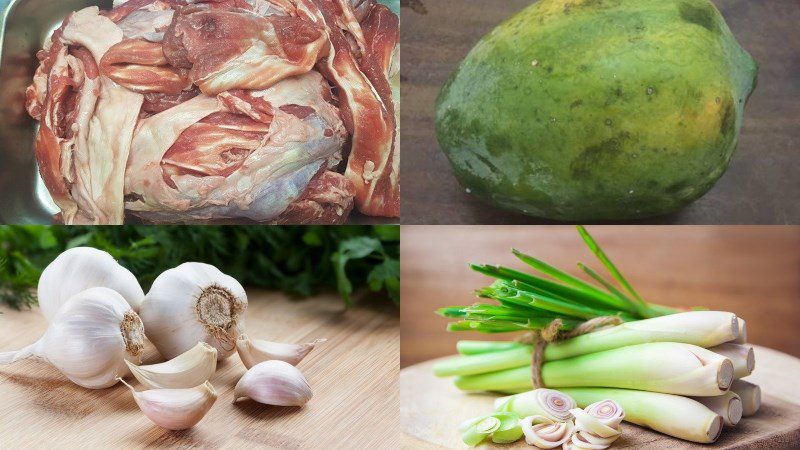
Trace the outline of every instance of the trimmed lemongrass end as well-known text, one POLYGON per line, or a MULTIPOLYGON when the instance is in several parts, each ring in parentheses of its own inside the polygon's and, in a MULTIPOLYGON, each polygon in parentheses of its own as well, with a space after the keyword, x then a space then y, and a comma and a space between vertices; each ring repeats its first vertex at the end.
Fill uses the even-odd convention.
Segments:
POLYGON ((738 324, 739 332, 738 336, 733 340, 734 343, 739 344, 743 344, 747 343, 747 336, 746 323, 743 319, 739 318, 737 320, 738 324))
POLYGON ((494 406, 497 411, 506 411, 515 413, 521 417, 536 416, 543 416, 556 422, 563 422, 569 420, 571 416, 570 410, 575 408, 576 404, 575 400, 561 392, 551 389, 542 388, 511 396, 500 398, 495 401, 494 406))
POLYGON ((730 343, 725 343, 714 347, 709 348, 709 350, 726 357, 732 361, 734 369, 734 374, 735 378, 743 378, 749 375, 753 372, 755 365, 753 346, 730 343))
POLYGON ((690 311, 637 321, 627 322, 617 326, 549 344, 545 350, 544 357, 545 361, 552 361, 633 345, 656 342, 672 342, 690 344, 705 348, 714 346, 737 339, 740 333, 738 319, 734 313, 719 311, 690 311))
MULTIPOLYGON (((551 388, 595 386, 631 389, 691 396, 709 396, 720 395, 727 391, 733 379, 733 365, 729 359, 703 348, 688 344, 665 342, 634 345, 552 362, 545 363, 542 368, 542 378, 545 385, 551 388)), ((532 388, 530 366, 479 374, 458 377, 453 381, 459 389, 470 391, 506 391, 532 388)))
POLYGON ((490 436, 493 442, 498 443, 510 443, 519 440, 523 434, 520 424, 519 416, 509 412, 496 412, 492 414, 471 419, 464 421, 459 425, 459 429, 463 442, 469 446, 476 446, 490 436))
POLYGON ((693 399, 701 403, 722 417, 726 426, 735 426, 741 420, 743 412, 743 404, 740 397, 734 392, 730 391, 720 396, 710 397, 693 397, 693 399))
POLYGON ((649 428, 674 437, 700 443, 710 443, 718 440, 723 424, 722 417, 697 401, 686 397, 675 395, 624 389, 600 388, 565 388, 561 390, 575 399, 580 407, 584 407, 605 399, 611 399, 618 403, 625 411, 625 421, 649 428))
POLYGON ((747 417, 756 413, 760 407, 761 403, 761 391, 759 386, 743 380, 735 380, 732 384, 730 389, 740 397, 742 404, 742 413, 743 417, 747 417))
POLYGON ((474 419, 470 419, 464 422, 458 427, 461 434, 462 441, 469 446, 476 446, 482 442, 483 440, 500 427, 500 420, 492 416, 485 416, 474 419))

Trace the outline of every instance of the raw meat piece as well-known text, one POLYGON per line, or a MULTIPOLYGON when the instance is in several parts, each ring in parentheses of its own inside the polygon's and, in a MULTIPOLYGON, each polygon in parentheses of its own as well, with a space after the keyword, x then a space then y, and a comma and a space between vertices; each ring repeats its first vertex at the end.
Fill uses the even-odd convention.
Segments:
POLYGON ((399 181, 394 100, 388 81, 398 37, 397 18, 372 0, 117 0, 111 12, 89 7, 70 15, 37 55, 40 64, 26 93, 26 109, 40 124, 35 144, 41 177, 61 211, 58 217, 66 223, 121 224, 126 211, 147 221, 179 223, 248 220, 273 223, 343 223, 355 203, 368 215, 399 215, 399 181), (344 175, 334 172, 340 165, 345 143, 352 142, 344 175))
POLYGON ((329 89, 320 74, 312 71, 301 76, 285 79, 269 89, 247 93, 227 92, 215 97, 200 95, 166 111, 142 120, 135 136, 126 179, 127 208, 139 216, 152 221, 179 221, 186 222, 225 218, 244 217, 258 221, 267 221, 275 218, 302 194, 312 178, 321 168, 330 167, 338 161, 340 150, 345 138, 345 130, 335 107, 325 100, 325 91, 329 89), (289 105, 307 108, 312 112, 300 118, 292 107, 288 113, 281 108, 289 105))
POLYGON ((189 78, 205 94, 212 95, 231 89, 265 89, 284 78, 308 72, 314 65, 326 42, 324 30, 311 22, 299 18, 277 15, 265 17, 243 10, 222 10, 203 7, 183 8, 174 19, 164 38, 164 52, 168 61, 175 67, 190 68, 189 78))
MULTIPOLYGON (((339 89, 340 105, 345 123, 352 136, 352 146, 345 174, 356 186, 356 204, 361 212, 370 215, 399 217, 400 201, 399 174, 399 152, 395 145, 396 130, 393 105, 384 101, 362 68, 380 62, 370 59, 376 56, 371 52, 365 53, 360 64, 346 34, 352 24, 345 11, 353 7, 347 0, 298 0, 301 12, 312 20, 326 24, 331 45, 328 56, 319 62, 319 67, 328 78, 335 82, 339 89)), ((397 32, 387 23, 375 27, 370 48, 375 42, 381 48, 396 39, 397 32), (388 40, 383 38, 383 34, 389 34, 388 40)), ((384 13, 379 13, 376 20, 380 20, 384 13)), ((378 76, 378 71, 374 70, 370 74, 378 76)), ((386 7, 377 4, 373 9, 386 7)))
POLYGON ((313 224, 317 223, 336 224, 343 224, 353 207, 353 198, 355 194, 355 187, 352 182, 342 175, 331 171, 326 171, 311 180, 301 198, 291 203, 281 215, 272 222, 276 224, 313 224))

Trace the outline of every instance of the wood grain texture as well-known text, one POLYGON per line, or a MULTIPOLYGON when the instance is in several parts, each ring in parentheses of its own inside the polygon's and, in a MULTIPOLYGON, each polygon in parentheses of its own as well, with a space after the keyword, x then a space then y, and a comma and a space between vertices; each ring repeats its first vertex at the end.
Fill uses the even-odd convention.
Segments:
MULTIPOLYGON (((403 434, 403 448, 418 448, 419 442, 450 448, 464 448, 457 430, 459 422, 493 411, 492 401, 498 396, 491 394, 465 394, 453 386, 450 379, 436 378, 432 372, 433 360, 402 369, 400 377, 401 401, 400 421, 403 434)), ((721 436, 713 446, 714 450, 739 449, 793 449, 800 440, 800 415, 796 414, 800 406, 800 392, 796 388, 796 381, 800 375, 800 359, 764 347, 755 347, 756 369, 747 379, 762 387, 762 406, 755 415, 743 419, 736 427, 724 429, 721 436)), ((638 449, 675 450, 706 449, 710 446, 680 440, 624 422, 622 436, 613 444, 612 449, 638 449)), ((522 440, 512 445, 485 444, 480 448, 532 448, 522 440)))
MULTIPOLYGON (((44 363, 32 360, 0 367, 0 448, 127 448, 160 447, 182 448, 197 447, 228 449, 257 448, 376 448, 395 447, 399 439, 398 419, 399 397, 397 388, 398 372, 399 334, 397 310, 385 301, 363 301, 348 311, 343 310, 341 300, 333 294, 300 301, 291 301, 282 295, 263 291, 251 291, 246 318, 247 332, 251 337, 286 342, 304 342, 323 337, 329 339, 298 365, 313 389, 314 397, 303 408, 267 406, 248 400, 232 404, 234 385, 246 371, 237 354, 221 362, 211 381, 220 396, 204 419, 192 429, 178 432, 164 430, 150 422, 139 410, 128 389, 120 384, 104 390, 87 390, 71 383, 55 369, 44 363)), ((44 318, 36 311, 15 311, 2 306, 0 318, 0 350, 5 351, 19 348, 36 340, 46 328, 44 318)), ((156 350, 148 343, 148 360, 157 358, 156 350)))
MULTIPOLYGON (((796 56, 800 46, 800 3, 790 0, 756 2, 745 0, 714 0, 739 42, 759 63, 758 87, 749 100, 737 149, 726 173, 708 194, 676 214, 640 221, 644 223, 741 224, 800 224, 800 185, 796 177, 800 170, 800 129, 797 125, 800 118, 800 59, 796 56)), ((532 0, 437 0, 424 2, 428 12, 425 16, 405 8, 402 29, 403 62, 401 72, 403 109, 401 115, 403 142, 402 170, 405 186, 401 223, 426 224, 444 224, 477 223, 481 224, 546 223, 546 221, 489 206, 468 195, 457 182, 445 157, 439 148, 434 133, 434 102, 443 83, 476 42, 504 19, 530 4, 532 0)))
MULTIPOLYGON (((589 231, 641 295, 649 301, 676 306, 702 305, 714 309, 733 311, 747 321, 749 341, 800 357, 800 258, 800 227, 762 226, 590 226, 589 231)), ((453 353, 458 339, 509 339, 508 335, 491 335, 464 332, 450 333, 445 330, 448 320, 433 313, 435 309, 446 306, 469 304, 477 300, 472 294, 475 289, 489 284, 492 280, 467 268, 469 262, 500 264, 523 270, 529 269, 510 253, 511 246, 585 279, 576 264, 582 261, 599 272, 603 269, 571 226, 403 226, 401 233, 401 337, 401 366, 405 366, 453 353)))

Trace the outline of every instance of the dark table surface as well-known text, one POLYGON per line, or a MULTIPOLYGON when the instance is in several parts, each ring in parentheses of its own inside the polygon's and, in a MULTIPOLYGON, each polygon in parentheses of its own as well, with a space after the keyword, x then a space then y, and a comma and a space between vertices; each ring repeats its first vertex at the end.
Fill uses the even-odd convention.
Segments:
MULTIPOLYGON (((715 0, 715 4, 723 15, 740 44, 758 61, 760 67, 758 85, 747 106, 738 146, 726 173, 704 197, 675 214, 649 219, 643 223, 710 224, 800 224, 800 25, 800 2, 793 0, 752 1, 746 0, 715 0)), ((477 41, 505 18, 533 2, 527 0, 422 0, 428 13, 420 14, 404 7, 401 39, 403 56, 401 68, 402 96, 402 164, 403 184, 402 223, 452 224, 463 223, 501 224, 530 223, 548 223, 543 220, 492 207, 467 194, 457 181, 446 158, 439 148, 434 133, 434 102, 441 85, 477 41)))

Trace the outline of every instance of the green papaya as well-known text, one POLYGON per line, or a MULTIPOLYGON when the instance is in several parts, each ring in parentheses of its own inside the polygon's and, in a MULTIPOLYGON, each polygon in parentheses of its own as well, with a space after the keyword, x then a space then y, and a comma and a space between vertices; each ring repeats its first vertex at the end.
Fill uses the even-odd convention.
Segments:
POLYGON ((490 203, 536 216, 565 221, 608 221, 650 217, 676 211, 706 193, 724 172, 736 145, 746 101, 756 84, 757 63, 737 42, 718 10, 707 0, 541 0, 506 20, 478 42, 444 85, 437 101, 436 122, 438 140, 463 187, 490 203))

